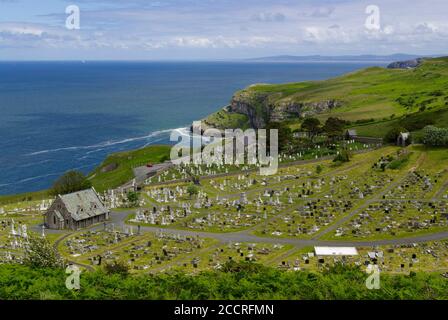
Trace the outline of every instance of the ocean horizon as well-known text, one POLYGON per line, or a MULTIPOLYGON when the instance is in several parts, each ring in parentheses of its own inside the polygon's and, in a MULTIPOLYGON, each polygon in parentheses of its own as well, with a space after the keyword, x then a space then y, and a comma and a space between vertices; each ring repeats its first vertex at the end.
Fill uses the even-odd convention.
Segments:
POLYGON ((228 104, 234 92, 254 83, 278 83, 325 79, 370 66, 385 66, 387 62, 318 62, 292 63, 225 61, 211 62, 88 61, 84 62, 64 61, 48 61, 32 62, 2 61, 0 65, 0 150, 0 195, 36 191, 49 188, 55 179, 70 169, 77 169, 87 174, 104 160, 107 155, 115 152, 139 148, 155 144, 169 144, 169 133, 174 129, 186 128, 194 121, 202 118, 228 104))

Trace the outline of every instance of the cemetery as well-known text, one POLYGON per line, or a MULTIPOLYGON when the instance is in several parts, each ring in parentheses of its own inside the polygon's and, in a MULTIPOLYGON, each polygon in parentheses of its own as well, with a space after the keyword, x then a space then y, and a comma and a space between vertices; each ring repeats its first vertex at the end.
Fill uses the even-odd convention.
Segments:
POLYGON ((308 270, 323 270, 338 263, 355 265, 365 269, 370 265, 377 265, 381 272, 410 274, 408 273, 412 271, 429 272, 440 272, 448 270, 448 241, 437 241, 435 242, 380 246, 364 247, 356 247, 357 255, 349 255, 319 256, 312 247, 300 248, 290 255, 282 259, 282 261, 276 261, 273 265, 280 269, 293 271, 308 270))
POLYGON ((420 233, 427 233, 447 229, 448 225, 448 201, 431 201, 413 200, 409 199, 407 200, 387 200, 371 203, 358 214, 354 216, 351 220, 344 224, 336 230, 332 238, 345 239, 366 239, 393 238, 407 236, 420 233))
POLYGON ((128 264, 131 270, 136 271, 162 267, 166 264, 171 263, 185 256, 189 256, 214 243, 213 240, 166 233, 162 231, 152 234, 138 234, 136 229, 131 226, 122 230, 108 229, 100 231, 93 231, 82 233, 77 233, 64 241, 61 245, 60 251, 74 261, 96 267, 115 261, 123 261, 128 264))
MULTIPOLYGON (((386 147, 352 155, 350 162, 336 163, 330 158, 316 159, 308 155, 282 156, 282 164, 275 175, 261 176, 249 166, 172 166, 147 181, 143 187, 138 188, 134 180, 125 188, 108 189, 98 194, 98 198, 109 213, 109 219, 95 222, 77 230, 53 230, 42 226, 45 214, 50 211, 55 199, 50 197, 45 200, 0 204, 0 263, 21 263, 29 234, 44 237, 56 246, 63 258, 83 267, 96 269, 117 261, 125 262, 132 273, 156 273, 180 270, 185 273, 197 273, 203 270, 218 270, 228 261, 251 261, 292 271, 307 270, 321 270, 338 262, 364 267, 370 263, 376 263, 382 271, 393 273, 408 273, 412 271, 447 270, 448 241, 418 241, 411 245, 407 238, 421 239, 423 235, 435 234, 448 231, 448 166, 442 159, 448 158, 446 149, 425 149, 418 146, 410 146, 405 149, 393 146, 386 147), (341 241, 341 247, 349 241, 357 251, 356 255, 319 256, 309 244, 320 240, 341 241), (373 244, 384 239, 394 241, 394 245, 380 246, 373 244), (131 203, 129 193, 135 193, 137 198, 131 203), (396 159, 405 159, 398 165, 391 165, 396 159), (295 162, 305 157, 309 162, 295 162), (194 182, 188 181, 193 176, 197 178, 194 182)), ((69 202, 78 213, 84 204, 73 198, 69 202)), ((361 148, 353 143, 352 148, 361 148)))

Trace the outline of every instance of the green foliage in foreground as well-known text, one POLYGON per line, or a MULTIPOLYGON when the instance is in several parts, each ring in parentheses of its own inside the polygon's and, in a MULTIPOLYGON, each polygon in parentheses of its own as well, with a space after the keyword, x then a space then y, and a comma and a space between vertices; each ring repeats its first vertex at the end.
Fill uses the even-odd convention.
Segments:
POLYGON ((233 263, 225 265, 222 271, 203 272, 194 276, 179 273, 154 275, 124 275, 120 273, 112 274, 101 271, 81 274, 81 290, 71 291, 65 288, 66 275, 62 269, 33 269, 25 266, 13 265, 0 265, 0 299, 448 299, 448 280, 437 274, 421 273, 409 275, 381 275, 381 290, 368 290, 365 285, 367 274, 357 268, 337 266, 323 273, 301 272, 286 272, 254 263, 233 263))

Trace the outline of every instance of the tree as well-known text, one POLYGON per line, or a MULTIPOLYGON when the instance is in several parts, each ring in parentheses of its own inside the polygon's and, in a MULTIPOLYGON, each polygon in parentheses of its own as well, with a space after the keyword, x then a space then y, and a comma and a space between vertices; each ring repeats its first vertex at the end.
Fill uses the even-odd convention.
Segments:
POLYGON ((334 140, 342 136, 343 134, 343 130, 346 123, 345 121, 338 118, 332 117, 331 117, 327 119, 323 128, 329 139, 334 140))
POLYGON ((192 184, 187 187, 187 192, 190 196, 190 198, 194 195, 198 194, 199 191, 196 185, 192 184))
POLYGON ((282 122, 271 122, 266 126, 267 132, 267 144, 268 148, 271 144, 270 139, 270 134, 269 130, 273 130, 274 129, 278 130, 278 150, 280 153, 286 150, 287 150, 289 145, 292 140, 293 136, 292 130, 290 128, 286 123, 282 122))
POLYGON ((316 118, 305 118, 301 126, 302 130, 307 131, 309 136, 313 141, 313 139, 320 131, 321 130, 320 125, 321 125, 320 121, 316 118))
POLYGON ((403 127, 399 126, 395 126, 397 127, 394 127, 387 132, 384 138, 384 141, 390 143, 396 143, 400 133, 403 133, 408 131, 403 127))
POLYGON ((136 192, 128 192, 127 196, 127 200, 130 206, 132 207, 136 207, 138 204, 139 198, 139 194, 136 192))
POLYGON ((67 194, 82 190, 88 189, 92 187, 91 183, 81 172, 72 170, 74 171, 69 171, 65 173, 65 174, 55 181, 53 185, 51 190, 51 194, 55 196, 67 194))
POLYGON ((30 235, 28 244, 25 249, 24 264, 33 268, 62 268, 64 265, 64 261, 61 257, 57 251, 50 243, 46 238, 39 237, 34 235, 30 235))

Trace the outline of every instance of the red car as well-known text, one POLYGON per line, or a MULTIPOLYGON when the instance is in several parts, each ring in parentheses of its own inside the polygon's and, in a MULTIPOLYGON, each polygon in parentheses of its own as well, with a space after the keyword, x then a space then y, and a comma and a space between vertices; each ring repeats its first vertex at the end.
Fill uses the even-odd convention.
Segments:
POLYGON ((152 163, 149 163, 145 166, 149 168, 153 167, 153 164, 152 163))

